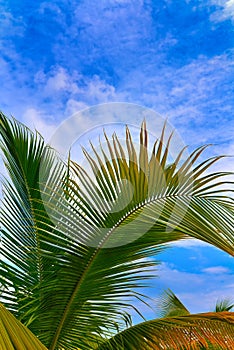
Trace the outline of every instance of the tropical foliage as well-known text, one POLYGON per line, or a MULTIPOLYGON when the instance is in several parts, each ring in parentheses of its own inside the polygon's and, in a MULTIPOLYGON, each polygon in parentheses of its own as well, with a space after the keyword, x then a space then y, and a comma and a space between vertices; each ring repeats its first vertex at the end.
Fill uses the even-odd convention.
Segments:
MULTIPOLYGON (((159 310, 160 317, 181 316, 185 315, 189 315, 190 313, 189 311, 177 296, 170 289, 166 289, 163 293, 158 299, 157 305, 157 309, 159 310)), ((217 300, 214 310, 214 312, 227 312, 231 311, 234 307, 234 305, 230 298, 223 298, 225 299, 221 299, 217 300)))
MULTIPOLYGON (((234 255, 233 216, 233 200, 219 185, 230 187, 228 182, 221 179, 230 174, 224 172, 207 174, 206 170, 221 157, 217 157, 196 163, 205 147, 197 149, 183 161, 183 149, 173 162, 169 161, 171 135, 165 139, 163 129, 161 137, 155 144, 150 154, 148 150, 148 137, 145 122, 141 126, 139 153, 135 148, 128 128, 126 128, 126 148, 121 144, 116 135, 111 139, 104 135, 107 148, 101 147, 99 153, 93 147, 93 156, 84 150, 91 171, 87 171, 69 158, 65 165, 53 149, 47 146, 40 134, 32 132, 20 123, 1 114, 0 124, 1 146, 4 161, 9 176, 3 179, 3 191, 4 197, 1 210, 2 252, 0 283, 2 287, 2 303, 49 349, 154 349, 189 348, 192 339, 193 347, 213 343, 225 348, 233 348, 233 313, 217 313, 168 317, 131 326, 131 311, 134 307, 134 299, 146 302, 139 290, 155 272, 151 269, 159 264, 154 257, 170 242, 189 237, 198 238, 215 246, 230 254, 234 255)), ((7 328, 1 322, 0 335, 7 328)))
POLYGON ((172 291, 168 288, 158 300, 158 308, 161 318, 146 322, 135 326, 118 334, 109 340, 105 345, 100 347, 100 349, 134 349, 132 348, 155 349, 204 349, 208 348, 214 350, 231 348, 233 341, 233 313, 229 313, 230 304, 222 303, 223 307, 222 312, 214 313, 191 315, 189 311, 172 291), (227 327, 230 330, 227 332, 227 327), (224 332, 227 335, 224 337, 224 332), (230 322, 228 326, 227 321, 230 322), (224 306, 226 304, 226 310, 224 306))
POLYGON ((0 346, 1 350, 16 350, 27 349, 46 350, 46 347, 40 343, 36 336, 32 334, 28 328, 23 325, 0 303, 0 346))
POLYGON ((217 302, 215 308, 215 312, 231 311, 234 308, 234 304, 230 299, 226 298, 225 299, 219 300, 217 302))

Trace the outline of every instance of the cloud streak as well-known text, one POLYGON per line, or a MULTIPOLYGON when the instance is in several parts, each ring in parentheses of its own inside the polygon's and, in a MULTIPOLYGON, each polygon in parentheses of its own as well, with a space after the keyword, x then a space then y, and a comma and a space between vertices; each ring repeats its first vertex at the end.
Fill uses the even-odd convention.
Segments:
POLYGON ((214 275, 221 274, 225 274, 230 273, 230 270, 227 268, 223 266, 211 266, 213 267, 209 267, 202 270, 202 272, 209 274, 216 274, 214 275))

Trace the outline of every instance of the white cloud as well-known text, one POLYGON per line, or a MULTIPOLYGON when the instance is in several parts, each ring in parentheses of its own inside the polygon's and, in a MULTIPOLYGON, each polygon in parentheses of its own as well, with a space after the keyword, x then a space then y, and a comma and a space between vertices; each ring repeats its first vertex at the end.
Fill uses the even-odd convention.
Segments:
MULTIPOLYGON (((20 107, 17 101, 18 96, 16 92, 16 102, 12 102, 13 114, 17 118, 24 116, 22 120, 30 126, 35 126, 43 133, 49 134, 52 128, 44 126, 51 123, 56 125, 62 120, 87 107, 101 103, 117 101, 135 102, 150 106, 159 111, 164 117, 168 116, 186 144, 196 143, 195 145, 216 141, 222 144, 216 147, 217 154, 230 153, 234 150, 233 138, 234 126, 233 121, 228 119, 228 112, 223 119, 218 118, 219 126, 217 127, 215 120, 210 124, 207 120, 206 108, 208 99, 212 108, 223 109, 224 104, 227 112, 231 107, 231 101, 223 97, 212 96, 218 86, 222 84, 222 80, 231 73, 232 65, 227 53, 210 59, 203 56, 176 70, 166 67, 162 68, 162 74, 150 75, 150 71, 146 68, 144 74, 140 70, 127 74, 125 80, 117 87, 107 82, 96 75, 87 77, 76 71, 69 73, 62 65, 54 68, 46 74, 41 69, 34 75, 35 91, 26 90, 25 84, 21 91, 20 107), (30 106, 27 104, 30 94, 30 106), (50 100, 45 104, 43 99, 50 100), (14 114, 15 110, 19 114, 14 114), (229 125, 227 130, 227 121, 229 125), (225 145, 220 142, 224 141, 225 145)), ((228 159, 220 170, 233 170, 233 160, 228 159)), ((141 123, 134 115, 128 114, 128 124, 141 123)), ((84 130, 94 123, 84 118, 80 123, 84 130)), ((153 118, 149 118, 148 123, 149 131, 154 131, 156 126, 153 118)), ((114 121, 108 114, 102 117, 102 123, 114 121)), ((20 78, 23 82, 25 72, 21 72, 20 78)), ((9 96, 14 95, 15 86, 9 96)), ((5 74, 9 71, 6 65, 5 74)), ((7 95, 8 88, 3 92, 7 95)))
POLYGON ((117 96, 116 97, 116 92, 114 86, 111 85, 102 80, 101 80, 99 76, 95 75, 88 83, 86 88, 87 98, 91 98, 91 97, 97 100, 98 101, 104 102, 116 100, 117 96))
POLYGON ((233 103, 230 91, 231 78, 233 70, 232 52, 227 53, 209 58, 205 56, 200 56, 189 63, 176 69, 163 65, 159 74, 157 66, 153 69, 151 63, 144 68, 144 72, 138 70, 130 72, 125 79, 121 90, 126 92, 127 99, 134 95, 135 101, 151 107, 164 116, 169 118, 171 122, 177 129, 186 143, 194 147, 207 143, 218 143, 222 146, 221 154, 226 153, 233 142, 234 126, 234 121, 231 117, 233 112, 233 103))
POLYGON ((81 111, 89 107, 87 104, 81 101, 76 100, 72 98, 67 101, 66 106, 65 114, 66 116, 70 116, 79 111, 81 111))
POLYGON ((210 271, 212 278, 207 276, 207 272, 201 271, 200 273, 196 273, 181 271, 166 263, 163 263, 159 268, 159 277, 155 282, 154 288, 159 289, 165 289, 170 288, 182 301, 189 310, 194 313, 197 312, 205 312, 214 309, 215 304, 218 299, 229 298, 233 298, 234 292, 234 285, 230 283, 230 271, 225 267, 220 266, 216 268, 217 273, 214 273, 214 269, 210 271))
POLYGON ((192 314, 193 313, 198 313, 205 312, 214 311, 216 303, 218 300, 222 300, 227 298, 231 300, 233 300, 234 287, 230 287, 227 285, 223 286, 222 281, 220 284, 221 288, 215 288, 212 290, 207 290, 205 286, 205 281, 204 284, 204 289, 202 288, 193 292, 183 292, 177 293, 177 295, 182 301, 192 314))
MULTIPOLYGON (((46 80, 46 76, 42 74, 44 73, 39 72, 35 75, 35 79, 37 83, 39 79, 43 77, 46 81, 45 84, 44 89, 46 94, 52 94, 57 91, 63 91, 66 93, 70 93, 74 94, 79 92, 79 89, 76 82, 75 81, 79 78, 75 72, 72 76, 68 74, 66 70, 62 67, 58 67, 57 69, 48 74, 50 75, 46 80)), ((41 81, 43 81, 42 78, 41 81)))
POLYGON ((50 98, 57 101, 57 96, 60 96, 61 100, 65 101, 61 107, 65 109, 61 112, 66 114, 74 112, 75 108, 81 109, 95 104, 113 101, 118 101, 125 95, 116 91, 115 87, 99 77, 97 74, 90 77, 87 77, 76 71, 73 71, 71 75, 64 67, 60 66, 54 68, 46 74, 40 69, 34 76, 34 81, 43 98, 50 98))
POLYGON ((44 138, 47 142, 49 140, 55 130, 57 125, 55 124, 49 123, 48 121, 50 118, 50 116, 44 114, 44 112, 36 109, 34 108, 27 108, 24 113, 22 117, 22 122, 27 125, 30 129, 35 130, 37 130, 44 138))
POLYGON ((4 8, 4 6, 0 4, 1 18, 0 36, 6 37, 5 36, 6 33, 11 33, 11 35, 19 36, 23 36, 25 29, 25 25, 22 17, 20 16, 13 16, 12 13, 4 8))
POLYGON ((180 289, 180 290, 184 287, 185 289, 192 286, 197 287, 203 284, 203 277, 199 274, 191 273, 180 271, 173 266, 173 265, 165 263, 162 263, 159 267, 159 276, 162 281, 164 285, 173 285, 173 284, 177 285, 180 289))
POLYGON ((234 0, 213 0, 212 2, 220 7, 216 12, 212 14, 211 19, 213 21, 218 22, 229 19, 234 20, 234 0))
MULTIPOLYGON (((155 278, 151 283, 153 287, 152 289, 143 289, 139 291, 146 294, 153 299, 149 302, 155 310, 153 311, 145 307, 139 303, 135 304, 144 315, 148 318, 154 318, 160 316, 155 313, 158 298, 162 293, 165 290, 169 288, 175 293, 191 313, 196 313, 213 311, 215 308, 216 301, 226 298, 233 300, 234 290, 234 284, 230 282, 230 272, 225 271, 221 274, 214 274, 208 277, 207 274, 202 271, 199 273, 178 270, 174 265, 163 262, 158 268, 157 274, 159 278, 155 278)), ((139 321, 139 317, 134 317, 134 321, 139 321)))
MULTIPOLYGON (((213 142, 223 143, 221 153, 226 153, 233 141, 234 125, 232 120, 228 118, 232 110, 232 97, 228 92, 230 79, 233 67, 233 61, 228 53, 210 58, 205 56, 200 56, 187 64, 176 68, 163 63, 168 49, 177 43, 177 40, 169 30, 160 38, 155 39, 151 36, 154 31, 151 6, 145 7, 143 0, 133 5, 130 1, 112 0, 113 7, 108 6, 107 2, 101 3, 94 8, 89 6, 86 2, 74 7, 74 18, 81 20, 81 40, 88 39, 83 48, 89 51, 79 54, 84 56, 89 62, 96 58, 113 68, 113 75, 118 76, 118 84, 105 79, 105 66, 99 74, 83 75, 74 69, 72 63, 67 69, 65 63, 55 66, 46 75, 41 66, 32 80, 25 64, 19 64, 24 61, 17 54, 12 46, 6 46, 17 68, 15 72, 11 71, 7 61, 2 62, 1 69, 5 73, 0 77, 4 84, 2 91, 2 108, 7 112, 13 113, 17 119, 21 119, 31 108, 39 112, 41 120, 48 122, 52 119, 61 121, 72 114, 89 106, 101 103, 117 101, 133 102, 152 107, 165 117, 169 117, 187 144, 199 144, 213 142), (130 61, 128 57, 133 57, 131 52, 135 52, 136 61, 130 61), (140 49, 144 42, 146 46, 144 52, 140 49), (119 65, 115 64, 114 57, 118 57, 119 65), (150 44, 155 40, 156 49, 150 44), (88 55, 90 48, 93 55, 88 55), (94 15, 98 18, 93 22, 94 15), (115 41, 110 44, 110 38, 115 41), (29 81, 35 83, 30 85, 29 81)), ((43 2, 38 11, 42 13, 48 10, 62 16, 61 10, 58 6, 43 2)), ((223 10, 232 12, 234 0, 223 1, 219 2, 223 10)), ((77 36, 77 20, 69 28, 71 36, 77 36)), ((21 34, 25 25, 20 19, 14 20, 15 31, 19 21, 21 34)), ((134 118, 129 118, 129 123, 135 122, 134 118)), ((12 21, 9 13, 7 21, 12 21)), ((233 164, 228 163, 230 171, 233 164)), ((96 65, 100 69, 100 62, 96 65)))
POLYGON ((202 272, 210 274, 222 274, 229 273, 230 271, 229 269, 223 266, 211 266, 213 267, 209 267, 202 270, 202 272))

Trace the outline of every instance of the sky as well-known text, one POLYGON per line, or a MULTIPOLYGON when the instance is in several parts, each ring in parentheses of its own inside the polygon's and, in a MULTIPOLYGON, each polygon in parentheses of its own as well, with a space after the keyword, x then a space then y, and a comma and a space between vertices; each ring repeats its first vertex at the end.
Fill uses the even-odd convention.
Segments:
MULTIPOLYGON (((234 0, 103 0, 98 2, 67 0, 53 1, 1 0, 0 8, 0 108, 5 115, 13 116, 30 127, 39 130, 45 138, 49 139, 57 127, 74 113, 87 107, 106 102, 125 102, 137 104, 152 109, 168 120, 176 129, 185 143, 192 148, 212 142, 213 146, 207 151, 206 156, 221 154, 234 155, 234 115, 233 111, 234 51, 234 0)), ((159 269, 159 277, 153 281, 155 296, 164 288, 171 288, 192 312, 210 311, 219 297, 234 297, 234 261, 226 254, 197 240, 178 244, 158 257, 163 261, 159 269)), ((234 171, 234 162, 233 158, 227 158, 214 167, 214 170, 234 171)), ((102 123, 111 122, 106 115, 102 123)), ((127 122, 136 123, 132 115, 127 122)), ((81 128, 86 128, 84 119, 81 128)), ((145 316, 152 317, 148 310, 145 316)))

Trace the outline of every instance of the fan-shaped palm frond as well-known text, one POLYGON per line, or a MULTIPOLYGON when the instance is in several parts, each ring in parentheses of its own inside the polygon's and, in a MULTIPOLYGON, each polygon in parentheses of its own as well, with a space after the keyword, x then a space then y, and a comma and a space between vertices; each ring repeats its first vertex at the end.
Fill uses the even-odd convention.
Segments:
POLYGON ((135 349, 144 350, 163 350, 161 349, 170 350, 191 349, 198 350, 202 347, 207 348, 211 345, 219 346, 219 349, 233 349, 234 345, 233 331, 234 329, 234 313, 208 313, 174 317, 158 319, 142 323, 125 330, 105 342, 96 349, 101 350, 131 350, 135 349))
POLYGON ((148 155, 146 126, 143 122, 140 134, 140 147, 139 155, 134 146, 128 127, 126 131, 126 151, 115 134, 111 142, 106 136, 108 152, 101 147, 100 155, 93 147, 94 157, 84 151, 92 171, 88 172, 70 159, 66 167, 51 149, 46 146, 39 134, 35 135, 22 125, 1 115, 0 125, 1 143, 6 165, 9 171, 10 180, 4 180, 4 198, 2 210, 3 260, 1 264, 2 281, 7 289, 4 294, 8 301, 8 306, 39 338, 50 350, 59 349, 90 349, 90 345, 121 330, 130 323, 129 311, 133 308, 133 298, 143 299, 137 291, 153 275, 152 268, 158 262, 150 258, 165 248, 167 243, 190 236, 201 239, 214 245, 233 255, 233 201, 218 190, 218 179, 228 173, 205 174, 206 169, 219 158, 211 158, 195 166, 196 161, 204 148, 197 149, 180 165, 182 150, 173 163, 169 162, 170 137, 164 142, 164 130, 160 139, 154 146, 152 154, 148 155))

